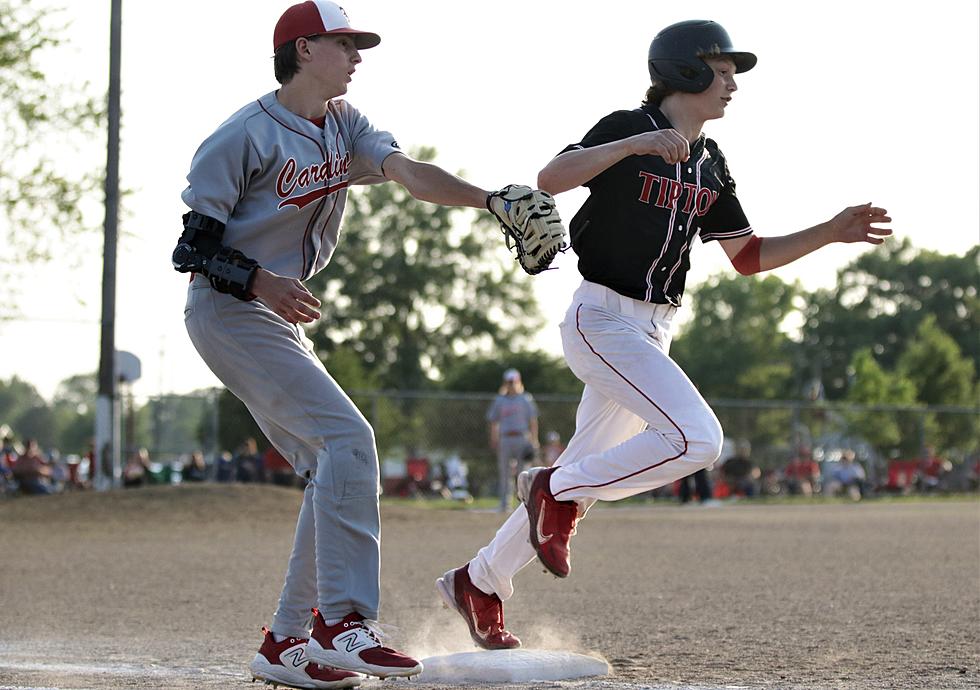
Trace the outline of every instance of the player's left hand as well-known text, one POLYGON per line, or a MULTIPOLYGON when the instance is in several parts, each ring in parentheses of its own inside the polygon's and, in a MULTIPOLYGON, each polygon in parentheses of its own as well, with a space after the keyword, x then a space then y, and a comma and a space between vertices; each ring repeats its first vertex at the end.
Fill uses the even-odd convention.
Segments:
POLYGON ((303 323, 311 323, 321 317, 320 313, 316 308, 322 304, 299 280, 278 275, 260 267, 256 272, 251 287, 252 293, 283 319, 292 324, 303 323))
POLYGON ((566 233, 553 198, 549 193, 521 185, 508 185, 502 189, 491 193, 486 197, 486 207, 498 221, 504 234, 508 249, 516 249, 517 259, 523 269, 529 274, 534 275, 548 269, 555 256, 567 248, 566 233))
POLYGON ((875 224, 888 223, 892 220, 887 214, 886 209, 873 206, 870 202, 862 205, 846 208, 830 221, 834 231, 836 241, 847 243, 864 242, 878 245, 884 242, 884 237, 892 235, 893 231, 889 228, 876 227, 875 224))

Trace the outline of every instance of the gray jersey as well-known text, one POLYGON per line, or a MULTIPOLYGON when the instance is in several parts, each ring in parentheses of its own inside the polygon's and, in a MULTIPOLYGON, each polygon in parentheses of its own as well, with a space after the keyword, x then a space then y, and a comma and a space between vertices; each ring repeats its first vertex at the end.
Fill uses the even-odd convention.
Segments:
POLYGON ((532 420, 537 418, 538 411, 532 396, 528 392, 510 396, 501 394, 496 396, 487 413, 487 421, 499 423, 499 432, 503 435, 510 433, 522 433, 528 431, 532 420))
POLYGON ((272 91, 236 112, 203 142, 194 156, 182 199, 191 209, 227 224, 222 243, 239 250, 266 269, 282 276, 304 280, 326 267, 337 245, 348 185, 386 182, 381 167, 386 157, 400 149, 390 133, 376 130, 365 116, 344 100, 329 101, 323 128, 285 109, 272 91))

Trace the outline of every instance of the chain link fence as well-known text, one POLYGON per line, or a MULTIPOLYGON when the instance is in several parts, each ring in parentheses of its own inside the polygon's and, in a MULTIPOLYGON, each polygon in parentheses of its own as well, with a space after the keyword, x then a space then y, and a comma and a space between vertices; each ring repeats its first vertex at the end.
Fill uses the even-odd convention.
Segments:
MULTIPOLYGON (((709 400, 721 423, 726 437, 722 460, 735 453, 736 445, 751 446, 751 461, 760 472, 759 484, 762 492, 776 492, 781 470, 804 451, 825 469, 832 468, 845 451, 852 451, 866 472, 869 486, 890 490, 912 490, 919 476, 895 476, 900 467, 914 474, 914 466, 929 455, 941 457, 946 467, 941 471, 944 490, 976 490, 980 458, 980 408, 948 406, 918 407, 797 401, 709 400)), ((448 459, 456 456, 468 465, 470 491, 475 495, 492 495, 496 487, 495 453, 489 448, 486 412, 495 394, 394 391, 355 391, 350 395, 375 428, 383 473, 403 469, 408 458, 425 458, 432 467, 439 467, 448 459)), ((196 450, 203 450, 210 460, 236 449, 219 447, 218 437, 229 438, 218 412, 218 390, 201 395, 155 397, 133 407, 124 448, 147 447, 154 458, 165 463, 178 460, 196 450)), ((542 444, 548 432, 556 432, 565 443, 574 431, 578 397, 535 395, 539 410, 539 427, 542 444)), ((242 430, 242 440, 253 432, 242 430)))

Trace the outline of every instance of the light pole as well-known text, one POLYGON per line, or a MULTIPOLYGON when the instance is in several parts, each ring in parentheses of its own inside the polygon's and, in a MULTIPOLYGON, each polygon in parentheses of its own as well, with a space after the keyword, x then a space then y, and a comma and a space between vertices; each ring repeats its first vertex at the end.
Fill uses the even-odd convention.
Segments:
POLYGON ((101 340, 95 426, 95 485, 99 488, 117 484, 121 473, 115 370, 115 301, 117 234, 119 202, 119 145, 120 111, 121 33, 121 0, 111 0, 110 35, 110 67, 109 71, 107 158, 105 182, 104 255, 102 289, 101 340), (107 466, 112 468, 111 479, 104 476, 107 466))

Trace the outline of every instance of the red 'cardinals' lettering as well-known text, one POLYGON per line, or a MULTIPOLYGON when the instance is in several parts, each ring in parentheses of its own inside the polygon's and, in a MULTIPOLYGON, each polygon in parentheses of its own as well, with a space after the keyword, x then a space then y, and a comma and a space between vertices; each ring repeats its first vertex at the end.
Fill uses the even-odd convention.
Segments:
POLYGON ((348 174, 351 164, 351 156, 348 151, 342 157, 338 152, 321 163, 315 163, 297 171, 297 161, 291 157, 286 161, 277 177, 276 190, 279 197, 287 200, 298 188, 306 189, 313 185, 325 183, 334 178, 348 174))

